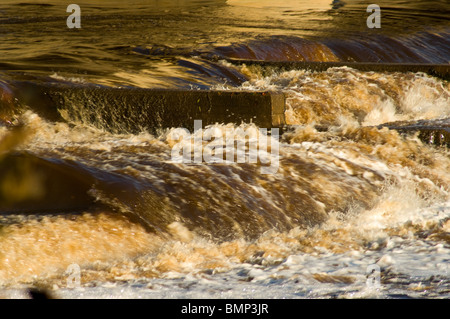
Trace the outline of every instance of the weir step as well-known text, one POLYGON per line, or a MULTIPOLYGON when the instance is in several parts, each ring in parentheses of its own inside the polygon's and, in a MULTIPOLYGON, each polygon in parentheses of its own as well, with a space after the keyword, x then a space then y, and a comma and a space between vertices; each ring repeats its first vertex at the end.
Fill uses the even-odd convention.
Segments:
POLYGON ((211 124, 244 123, 253 123, 262 128, 280 127, 285 125, 285 97, 283 93, 277 92, 215 90, 166 90, 131 88, 115 88, 91 86, 83 86, 45 85, 31 83, 16 85, 18 99, 21 105, 26 105, 45 118, 52 120, 86 121, 114 132, 126 132, 133 133, 143 129, 153 132, 158 129, 163 128, 182 127, 192 131, 194 127, 194 120, 201 120, 203 127, 211 124))
MULTIPOLYGON (((32 82, 20 83, 16 82, 14 87, 16 97, 20 104, 28 106, 41 116, 52 121, 73 121, 84 122, 117 133, 137 133, 145 130, 155 134, 161 129, 182 127, 192 132, 194 128, 194 120, 201 120, 203 128, 209 125, 234 123, 238 125, 242 123, 253 123, 259 127, 268 129, 279 128, 281 133, 294 128, 285 122, 286 98, 282 92, 260 91, 237 91, 225 90, 221 91, 203 90, 165 90, 130 88, 114 88, 90 85, 57 85, 49 83, 39 84, 32 82)), ((423 121, 419 123, 388 123, 378 126, 396 130, 403 134, 412 134, 419 132, 418 136, 424 143, 450 147, 450 119, 444 119, 437 122, 423 121)))

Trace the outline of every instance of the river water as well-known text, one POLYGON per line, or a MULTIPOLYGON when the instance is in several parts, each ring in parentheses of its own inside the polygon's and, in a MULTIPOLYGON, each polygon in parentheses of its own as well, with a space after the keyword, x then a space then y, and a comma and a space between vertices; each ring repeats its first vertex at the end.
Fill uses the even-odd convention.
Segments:
MULTIPOLYGON (((411 63, 450 64, 450 6, 447 1, 377 1, 381 9, 381 28, 367 28, 367 1, 231 1, 95 1, 79 0, 81 28, 67 28, 67 4, 62 1, 2 1, 0 7, 0 297, 28 299, 27 288, 38 287, 59 298, 450 298, 450 154, 447 142, 431 143, 415 134, 406 134, 381 125, 393 122, 415 124, 434 123, 442 140, 450 129, 450 82, 423 73, 363 72, 347 67, 333 68, 320 72, 296 69, 287 70, 229 62, 238 59, 283 61, 411 63), (33 101, 33 108, 20 102, 18 96, 28 95, 30 85, 48 85, 58 83, 70 86, 96 85, 108 92, 108 87, 209 90, 282 91, 286 97, 286 121, 290 129, 269 138, 272 149, 277 145, 277 171, 262 175, 263 162, 221 162, 182 163, 172 158, 177 127, 151 132, 138 126, 124 130, 93 112, 84 117, 81 108, 88 98, 81 96, 52 116, 44 100, 33 101)), ((244 151, 249 151, 251 139, 261 145, 261 129, 252 123, 218 123, 209 128, 219 142, 229 135, 244 140, 244 151)), ((139 116, 139 110, 131 106, 109 112, 129 112, 139 116)), ((201 151, 207 152, 208 144, 200 144, 201 151)), ((205 131, 192 132, 192 140, 205 131)), ((268 148, 265 156, 275 158, 268 148)))

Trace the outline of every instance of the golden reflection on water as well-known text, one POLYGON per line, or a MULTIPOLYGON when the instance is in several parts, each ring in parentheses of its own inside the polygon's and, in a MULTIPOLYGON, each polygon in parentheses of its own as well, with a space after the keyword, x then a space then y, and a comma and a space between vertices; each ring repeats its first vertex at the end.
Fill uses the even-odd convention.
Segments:
MULTIPOLYGON (((393 236, 415 240, 420 238, 448 244, 449 221, 418 217, 429 204, 448 201, 450 162, 447 150, 431 148, 412 136, 405 137, 394 131, 361 126, 375 125, 392 120, 411 120, 449 115, 449 85, 418 75, 363 73, 344 69, 312 74, 301 70, 262 77, 257 69, 243 69, 250 79, 242 88, 257 89, 280 87, 286 91, 290 108, 286 115, 290 124, 305 125, 284 136, 280 174, 266 179, 261 177, 253 166, 227 171, 218 166, 177 166, 166 162, 171 145, 165 138, 150 136, 116 136, 86 129, 73 123, 48 123, 38 118, 33 138, 22 145, 26 135, 11 134, 1 127, 0 157, 18 145, 37 156, 74 159, 96 168, 123 174, 135 181, 148 179, 148 185, 167 186, 175 204, 165 206, 168 192, 155 195, 141 190, 121 205, 160 228, 158 236, 116 211, 99 210, 73 214, 20 215, 16 223, 4 223, 0 229, 0 284, 32 283, 64 286, 64 270, 73 262, 82 266, 82 282, 109 281, 121 282, 142 278, 167 277, 176 272, 183 274, 226 271, 239 264, 278 265, 294 254, 342 254, 380 248, 393 236), (219 235, 229 235, 234 226, 238 230, 229 240, 216 240, 219 235), (317 131, 314 124, 327 125, 328 131, 317 131)), ((35 6, 14 1, 1 2, 9 23, 0 25, 4 34, 2 61, 55 79, 84 84, 89 77, 95 83, 147 87, 175 87, 183 80, 208 84, 201 72, 179 66, 186 54, 219 52, 218 46, 228 46, 222 52, 244 47, 255 57, 323 61, 336 61, 340 57, 318 38, 333 40, 349 31, 356 40, 365 39, 368 31, 365 24, 367 2, 309 1, 176 1, 133 1, 126 4, 119 0, 100 3, 82 0, 83 29, 73 32, 64 28, 65 3, 49 0, 46 5, 35 6), (136 47, 163 49, 161 55, 175 59, 151 59, 150 54, 135 54, 136 47), (288 50, 276 52, 281 34, 288 50), (294 50, 289 36, 296 36, 300 45, 294 50)), ((421 27, 436 23, 445 30, 448 25, 437 12, 435 16, 417 15, 422 4, 397 1, 385 10, 395 18, 383 21, 383 28, 375 32, 397 36, 399 31, 417 33, 421 27)), ((31 191, 7 177, 0 189, 18 200, 31 191)), ((352 277, 316 273, 312 275, 318 282, 352 283, 352 277)), ((428 35, 440 37, 445 49, 445 36, 432 30, 428 35)), ((115 196, 123 190, 119 184, 120 191, 102 199, 120 202, 115 196)), ((1 100, 11 104, 11 97, 5 93, 1 100)), ((404 46, 412 39, 407 37, 399 40, 404 46)), ((395 52, 398 47, 392 41, 390 49, 395 52)), ((419 48, 430 48, 419 41, 419 48)), ((365 46, 358 56, 365 57, 365 46)), ((43 1, 30 0, 34 5, 43 1)))

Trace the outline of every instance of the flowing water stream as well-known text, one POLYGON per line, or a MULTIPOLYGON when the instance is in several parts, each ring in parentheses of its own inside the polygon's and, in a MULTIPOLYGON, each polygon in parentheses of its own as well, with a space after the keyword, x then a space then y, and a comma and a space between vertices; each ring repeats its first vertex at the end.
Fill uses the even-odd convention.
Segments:
MULTIPOLYGON (((423 73, 363 72, 346 67, 332 68, 326 71, 284 70, 231 63, 229 58, 274 61, 320 61, 448 64, 450 60, 450 6, 447 1, 377 1, 381 9, 381 29, 367 29, 367 1, 279 1, 143 1, 75 1, 81 7, 81 29, 66 27, 67 5, 61 1, 3 1, 0 9, 0 297, 27 298, 26 287, 42 287, 58 298, 362 298, 450 298, 450 152, 447 143, 428 143, 416 133, 407 134, 381 125, 394 122, 422 125, 431 121, 440 132, 450 132, 450 82, 423 73), (270 144, 278 147, 278 167, 274 174, 261 174, 262 163, 179 163, 171 158, 176 128, 150 132, 135 126, 131 131, 113 129, 118 126, 104 121, 94 113, 80 113, 83 97, 74 100, 54 118, 47 116, 45 101, 32 108, 17 101, 17 93, 28 94, 26 83, 45 85, 56 83, 75 86, 94 84, 107 91, 108 87, 264 91, 282 91, 286 97, 286 121, 290 128, 270 144), (377 284, 371 284, 371 269, 378 271, 377 284), (79 280, 73 288, 74 268, 79 280)), ((252 123, 219 123, 210 127, 219 140, 231 132, 249 148, 249 139, 260 141, 261 131, 252 123), (243 129, 249 134, 239 138, 243 129)), ((136 112, 140 111, 131 106, 125 112, 136 112)))

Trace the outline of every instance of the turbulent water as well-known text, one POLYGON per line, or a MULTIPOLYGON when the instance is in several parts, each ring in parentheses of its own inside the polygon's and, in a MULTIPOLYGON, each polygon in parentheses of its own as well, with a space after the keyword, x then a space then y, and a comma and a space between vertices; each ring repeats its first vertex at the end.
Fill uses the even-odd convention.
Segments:
MULTIPOLYGON (((364 72, 343 66, 321 71, 282 69, 237 63, 232 60, 412 63, 450 64, 450 7, 447 1, 377 1, 381 8, 381 29, 367 29, 367 1, 280 1, 148 1, 77 1, 81 8, 81 29, 68 29, 66 5, 58 1, 1 1, 0 12, 0 297, 28 298, 26 287, 44 288, 57 298, 402 298, 411 297, 450 298, 450 153, 446 134, 450 134, 450 82, 421 72, 364 72), (276 172, 262 175, 263 161, 183 163, 172 159, 179 127, 149 131, 137 125, 130 129, 104 119, 99 113, 79 111, 90 97, 80 96, 56 111, 33 93, 35 87, 47 88, 57 83, 74 88, 93 83, 108 94, 108 87, 262 91, 281 91, 286 95, 286 128, 280 136, 264 136, 254 123, 219 123, 193 133, 183 146, 187 146, 201 134, 212 134, 220 143, 232 136, 245 151, 267 138, 271 146, 258 154, 278 163, 276 172), (419 127, 433 125, 434 135, 424 138, 417 132, 394 129, 385 123, 401 123, 419 127)), ((109 108, 111 113, 138 117, 141 111, 130 105, 122 109, 109 108)), ((207 154, 210 145, 204 141, 199 150, 207 154)))

